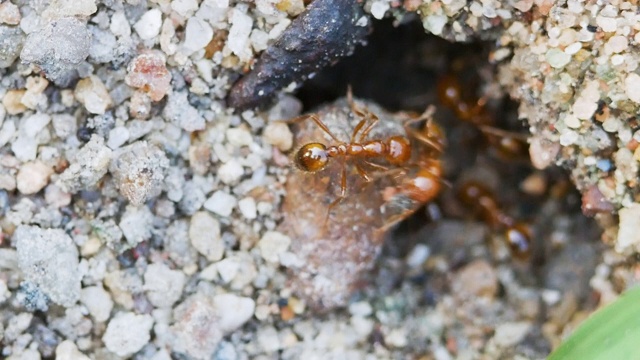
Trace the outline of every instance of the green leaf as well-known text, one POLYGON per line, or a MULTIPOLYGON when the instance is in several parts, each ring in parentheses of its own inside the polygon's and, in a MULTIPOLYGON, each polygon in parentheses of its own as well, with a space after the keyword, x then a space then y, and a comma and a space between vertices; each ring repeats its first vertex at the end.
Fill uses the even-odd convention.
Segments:
POLYGON ((625 291, 617 300, 592 314, 587 320, 583 322, 571 336, 558 348, 551 354, 548 360, 581 360, 640 359, 640 286, 625 291))

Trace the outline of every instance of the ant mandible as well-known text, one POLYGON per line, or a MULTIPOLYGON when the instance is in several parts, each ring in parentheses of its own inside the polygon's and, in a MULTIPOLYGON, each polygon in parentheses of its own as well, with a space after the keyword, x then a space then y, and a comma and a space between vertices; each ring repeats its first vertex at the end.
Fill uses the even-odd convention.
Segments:
MULTIPOLYGON (((320 142, 310 142, 299 148, 294 157, 294 162, 297 168, 307 173, 316 173, 326 168, 331 158, 337 158, 341 159, 340 191, 339 196, 329 205, 326 220, 328 220, 331 210, 347 197, 347 168, 346 163, 348 159, 354 159, 384 173, 396 172, 399 174, 406 173, 411 163, 413 148, 408 135, 427 145, 438 153, 442 152, 443 142, 443 137, 437 126, 429 121, 425 128, 437 133, 435 137, 427 133, 415 131, 412 127, 415 122, 423 121, 426 117, 421 117, 409 120, 404 125, 405 132, 408 136, 394 135, 384 139, 366 139, 379 120, 378 116, 366 109, 359 108, 353 99, 352 92, 349 87, 347 94, 347 101, 353 114, 361 119, 354 128, 349 142, 340 141, 321 120, 317 114, 306 114, 290 120, 291 123, 310 119, 336 142, 328 146, 320 142), (383 159, 394 169, 372 162, 373 159, 383 159)), ((427 168, 421 169, 417 177, 406 182, 402 188, 412 197, 417 197, 421 199, 432 199, 439 191, 439 186, 432 184, 439 181, 440 170, 432 172, 433 164, 427 168)), ((366 182, 374 180, 359 162, 354 164, 357 172, 366 182)))

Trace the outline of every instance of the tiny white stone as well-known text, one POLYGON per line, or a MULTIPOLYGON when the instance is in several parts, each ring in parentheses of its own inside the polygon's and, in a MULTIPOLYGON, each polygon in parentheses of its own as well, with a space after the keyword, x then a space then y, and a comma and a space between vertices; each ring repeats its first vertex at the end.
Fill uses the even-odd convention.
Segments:
POLYGON ((237 329, 250 319, 253 315, 255 308, 255 302, 253 299, 246 297, 242 297, 232 294, 221 294, 213 297, 213 302, 220 317, 218 325, 224 333, 228 333, 237 329))
POLYGON ((53 171, 49 166, 39 161, 25 163, 19 170, 16 177, 17 188, 20 193, 28 195, 37 193, 46 186, 53 171))
POLYGON ((609 55, 611 54, 618 53, 622 52, 628 48, 628 41, 627 36, 617 35, 611 37, 605 44, 604 49, 605 53, 609 55))
POLYGON ((255 219, 257 216, 257 209, 255 200, 251 197, 248 197, 243 199, 238 202, 238 206, 240 211, 245 218, 249 220, 255 219))
POLYGON ((574 114, 570 113, 564 118, 564 122, 566 126, 570 128, 575 129, 579 128, 581 126, 581 122, 574 114))
POLYGON ((108 320, 114 304, 109 293, 100 286, 89 286, 91 287, 86 287, 81 290, 81 294, 80 301, 86 306, 94 320, 98 322, 103 322, 108 320))
POLYGON ((640 231, 637 230, 637 224, 640 223, 640 204, 636 203, 619 210, 619 228, 616 243, 616 251, 623 253, 631 249, 638 250, 640 249, 640 231))
POLYGON ((423 265, 424 263, 430 255, 431 251, 428 245, 422 244, 417 244, 411 251, 407 257, 406 260, 407 265, 412 268, 416 268, 423 265))
POLYGON ((226 217, 230 216, 234 207, 237 205, 237 201, 235 197, 223 191, 217 191, 208 199, 207 199, 203 205, 204 208, 212 212, 221 216, 226 217))
POLYGON ((293 135, 286 123, 279 121, 268 124, 265 128, 263 132, 263 136, 266 142, 272 145, 277 147, 280 151, 287 151, 291 149, 293 144, 293 135))
POLYGON ((599 15, 596 18, 596 24, 605 32, 615 32, 617 28, 617 23, 615 18, 607 17, 599 15))
POLYGON ((446 24, 448 19, 445 15, 438 15, 432 14, 423 19, 423 25, 425 29, 435 35, 441 35, 443 30, 446 24))
POLYGON ((88 360, 91 359, 79 351, 75 343, 71 340, 65 340, 58 344, 56 348, 55 358, 58 360, 88 360))
POLYGON ((162 23, 162 12, 158 9, 155 8, 148 11, 134 24, 134 28, 136 32, 137 32, 141 39, 146 40, 153 39, 159 35, 162 23))
POLYGON ((128 19, 123 11, 116 11, 111 18, 110 29, 113 34, 117 36, 125 36, 127 37, 131 35, 131 28, 128 19))
POLYGON ((222 282, 226 284, 230 282, 235 278, 238 273, 240 269, 240 263, 236 259, 230 258, 226 258, 215 264, 215 266, 222 282))
POLYGON ((129 130, 123 126, 119 126, 112 129, 109 133, 109 138, 107 142, 107 146, 112 149, 116 149, 123 145, 128 141, 130 134, 129 130))
POLYGON ((567 46, 564 51, 567 54, 571 55, 576 54, 581 48, 582 50, 582 43, 578 42, 576 42, 567 46))
POLYGON ((220 225, 217 219, 216 219, 208 213, 203 211, 201 211, 194 214, 191 219, 189 230, 189 236, 191 243, 196 250, 210 261, 217 261, 222 259, 225 250, 220 231, 220 225))
POLYGON ((504 347, 512 347, 520 342, 530 330, 531 324, 527 322, 511 322, 498 325, 495 331, 494 339, 499 346, 504 347))
POLYGON ((126 357, 138 352, 142 347, 150 341, 150 331, 153 325, 153 318, 149 315, 137 315, 131 312, 120 312, 110 321, 102 339, 107 349, 119 356, 126 357))
POLYGON ((185 37, 184 46, 188 54, 205 48, 213 36, 213 30, 209 24, 203 20, 197 17, 191 17, 187 22, 185 33, 185 37))
POLYGON ((378 0, 380 1, 374 1, 371 6, 371 10, 370 10, 373 17, 379 20, 383 18, 386 12, 390 7, 388 2, 378 0))
POLYGON ((279 232, 273 231, 267 231, 260 240, 257 245, 261 252, 262 257, 269 262, 278 262, 280 254, 285 252, 289 247, 291 243, 291 239, 287 236, 279 232))
POLYGON ((220 167, 217 173, 219 178, 223 183, 228 184, 232 184, 237 182, 244 174, 244 170, 241 164, 235 159, 231 159, 220 167))
POLYGON ((227 47, 243 61, 247 61, 252 57, 252 52, 249 46, 249 37, 253 24, 253 19, 248 15, 237 8, 234 8, 232 13, 231 20, 232 25, 229 31, 227 42, 227 47))
POLYGON ((186 276, 182 271, 176 270, 171 270, 168 266, 163 263, 155 263, 149 265, 144 275, 144 289, 150 302, 156 307, 161 308, 170 308, 174 303, 180 299, 186 280, 186 276))
POLYGON ((628 98, 633 102, 640 103, 640 75, 635 73, 631 73, 626 77, 625 82, 625 91, 628 98))
POLYGON ((226 132, 226 137, 230 144, 237 147, 246 146, 250 146, 253 142, 253 137, 250 131, 243 127, 236 128, 229 128, 226 132))
POLYGON ((547 51, 545 57, 550 66, 558 69, 562 68, 568 64, 571 60, 571 56, 565 52, 556 48, 552 48, 547 51))
POLYGON ((198 8, 198 0, 172 0, 171 3, 171 8, 182 17, 187 17, 192 15, 198 8))

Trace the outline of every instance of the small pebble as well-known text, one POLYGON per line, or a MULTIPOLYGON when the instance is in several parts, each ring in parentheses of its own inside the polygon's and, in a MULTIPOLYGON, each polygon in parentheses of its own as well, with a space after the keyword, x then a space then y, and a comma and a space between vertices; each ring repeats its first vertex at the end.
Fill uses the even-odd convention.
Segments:
POLYGON ((150 340, 150 334, 154 321, 150 315, 137 315, 131 312, 120 312, 110 320, 102 339, 107 349, 111 352, 122 357, 127 357, 134 354, 143 348, 150 340))
POLYGON ((159 35, 162 23, 162 13, 159 9, 155 8, 148 11, 135 23, 133 27, 142 40, 149 40, 154 38, 159 35))
POLYGON ((223 258, 225 247, 221 235, 219 222, 212 216, 206 212, 196 212, 191 218, 189 230, 189 236, 191 243, 196 250, 210 261, 217 261, 223 258))
POLYGON ((49 178, 53 171, 49 166, 39 161, 25 163, 19 170, 16 177, 17 188, 20 193, 27 195, 34 194, 40 191, 48 184, 49 178))
POLYGON ((92 135, 90 141, 80 149, 75 158, 70 165, 60 176, 58 182, 62 189, 71 193, 75 193, 81 190, 90 188, 96 184, 107 173, 112 157, 112 152, 109 148, 105 146, 103 137, 92 135))
POLYGON ((151 51, 139 55, 131 61, 127 68, 127 74, 125 78, 125 83, 132 87, 140 89, 148 94, 152 101, 159 101, 166 95, 170 88, 170 83, 172 78, 171 73, 167 70, 165 62, 166 62, 164 55, 160 52, 156 51, 151 51))
POLYGON ((293 144, 293 135, 287 124, 283 122, 272 122, 267 125, 264 130, 263 135, 266 142, 272 145, 277 147, 281 151, 287 151, 291 149, 293 144))
POLYGON ((214 192, 212 196, 208 199, 207 199, 203 205, 204 208, 214 213, 223 217, 228 217, 232 214, 233 209, 237 204, 237 199, 233 196, 221 190, 214 192))
POLYGON ((69 340, 64 340, 57 345, 55 355, 56 360, 90 360, 90 358, 79 351, 76 345, 73 341, 69 340))
POLYGON ((81 294, 80 301, 86 306, 94 320, 98 322, 104 322, 108 320, 111 314, 114 304, 109 293, 101 286, 90 286, 82 289, 81 294))
POLYGON ((223 183, 228 184, 233 184, 240 180, 240 179, 244 174, 244 170, 241 164, 235 159, 231 159, 221 166, 218 170, 217 174, 219 178, 223 183))
POLYGON ((15 231, 13 235, 14 242, 16 246, 18 258, 18 265, 24 274, 25 280, 35 284, 54 302, 66 307, 73 306, 80 297, 80 285, 81 275, 78 268, 78 251, 72 239, 61 229, 42 229, 36 226, 21 225, 15 231))
POLYGON ((144 275, 144 290, 146 291, 148 299, 155 307, 162 308, 169 308, 180 299, 184 287, 186 282, 186 276, 182 271, 176 270, 172 270, 166 265, 162 263, 155 263, 149 265, 144 275))
POLYGON ((107 109, 112 106, 113 102, 106 87, 97 76, 92 75, 87 78, 81 79, 77 84, 74 93, 77 100, 84 105, 88 112, 94 114, 104 114, 107 109))
POLYGON ((287 236, 279 232, 273 231, 267 231, 260 240, 257 245, 260 250, 262 256, 266 261, 276 263, 279 261, 279 255, 287 251, 291 243, 291 239, 287 236))
POLYGON ((533 325, 527 322, 509 322, 498 325, 495 330, 494 339, 497 344, 502 347, 510 348, 521 342, 522 340, 530 330, 533 325))
POLYGON ((0 3, 0 24, 16 25, 20 24, 21 16, 18 6, 8 1, 4 1, 6 2, 0 3))
POLYGON ((238 207, 241 213, 246 219, 251 220, 255 219, 257 216, 257 209, 255 200, 252 197, 248 197, 243 199, 238 202, 238 207))

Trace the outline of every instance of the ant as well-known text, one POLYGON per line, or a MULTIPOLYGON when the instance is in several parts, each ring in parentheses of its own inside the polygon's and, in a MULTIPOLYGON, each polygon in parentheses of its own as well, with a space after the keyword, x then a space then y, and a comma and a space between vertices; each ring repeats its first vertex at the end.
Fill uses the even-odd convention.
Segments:
POLYGON ((487 187, 476 181, 469 181, 462 185, 458 192, 458 198, 466 205, 475 209, 487 224, 494 229, 504 229, 506 242, 512 254, 522 260, 528 259, 532 252, 531 245, 531 230, 528 224, 517 221, 502 211, 496 197, 487 187))
POLYGON ((464 97, 462 85, 456 76, 452 74, 443 75, 438 81, 437 86, 437 93, 439 101, 446 107, 453 111, 457 118, 463 121, 473 125, 479 130, 487 141, 497 152, 500 157, 508 160, 529 159, 527 139, 525 135, 499 129, 494 126, 494 118, 487 109, 487 100, 484 96, 478 99, 469 99, 464 97))
MULTIPOLYGON (((347 101, 353 114, 361 119, 354 128, 349 142, 340 141, 321 120, 317 114, 305 115, 289 120, 295 122, 310 119, 336 142, 328 146, 320 142, 310 142, 299 148, 294 157, 294 162, 297 168, 307 173, 315 173, 325 169, 331 158, 337 158, 341 160, 340 194, 329 206, 326 221, 334 207, 347 197, 347 170, 346 163, 349 158, 359 161, 354 164, 357 173, 367 182, 374 180, 361 165, 363 163, 374 169, 381 171, 381 175, 394 173, 405 174, 409 171, 410 167, 416 164, 411 163, 413 148, 410 137, 415 139, 428 146, 436 153, 441 153, 444 145, 444 137, 439 127, 429 120, 422 131, 416 131, 412 126, 416 123, 426 120, 425 116, 411 119, 403 125, 407 136, 399 135, 394 135, 384 139, 366 139, 379 120, 378 116, 366 109, 359 108, 354 101, 350 87, 347 93, 347 101), (375 159, 382 159, 394 169, 372 162, 375 159)), ((404 182, 400 190, 416 201, 426 202, 434 198, 439 192, 440 188, 439 184, 441 171, 438 161, 427 161, 423 159, 418 164, 420 168, 415 177, 404 182)))

